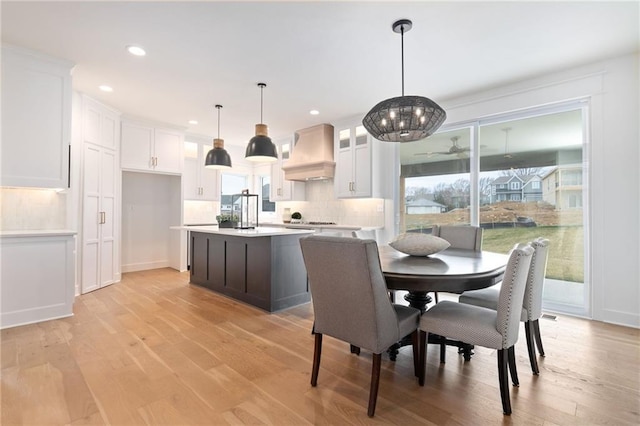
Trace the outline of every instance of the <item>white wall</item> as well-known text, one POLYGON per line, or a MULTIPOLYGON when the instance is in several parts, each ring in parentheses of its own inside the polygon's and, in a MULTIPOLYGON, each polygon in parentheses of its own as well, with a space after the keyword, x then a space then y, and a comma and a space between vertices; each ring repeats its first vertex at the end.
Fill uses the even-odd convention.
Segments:
POLYGON ((590 144, 588 148, 590 222, 587 267, 591 283, 591 316, 597 320, 640 327, 640 225, 639 128, 639 56, 636 54, 612 59, 463 97, 440 102, 448 114, 447 125, 574 99, 587 98, 590 103, 590 144))
POLYGON ((181 178, 177 176, 147 173, 123 172, 122 177, 122 239, 121 262, 122 272, 127 272, 166 267, 173 267, 180 270, 181 251, 178 245, 169 243, 180 235, 177 231, 171 231, 169 227, 181 224, 180 208, 181 178))

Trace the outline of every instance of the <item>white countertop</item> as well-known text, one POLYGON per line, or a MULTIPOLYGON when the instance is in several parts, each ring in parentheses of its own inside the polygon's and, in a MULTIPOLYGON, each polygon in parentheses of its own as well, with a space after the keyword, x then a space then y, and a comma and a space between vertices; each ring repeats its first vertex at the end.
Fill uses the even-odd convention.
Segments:
POLYGON ((32 237, 55 236, 72 236, 77 234, 77 231, 66 229, 58 229, 54 230, 4 230, 0 231, 0 237, 32 237))
POLYGON ((355 231, 363 229, 359 226, 349 225, 325 224, 318 224, 296 223, 265 223, 264 226, 275 227, 283 227, 291 229, 330 229, 338 231, 355 231))
POLYGON ((188 231, 218 234, 235 236, 250 237, 278 236, 302 234, 311 234, 315 231, 307 229, 291 229, 279 227, 260 226, 260 227, 253 229, 220 228, 216 225, 210 226, 193 226, 186 225, 182 226, 176 226, 170 227, 170 229, 188 231))

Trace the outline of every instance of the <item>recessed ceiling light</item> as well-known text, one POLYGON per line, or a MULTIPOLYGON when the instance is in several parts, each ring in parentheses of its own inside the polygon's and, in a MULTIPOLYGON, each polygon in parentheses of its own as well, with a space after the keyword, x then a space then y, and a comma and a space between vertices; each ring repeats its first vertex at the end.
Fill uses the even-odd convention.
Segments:
POLYGON ((127 46, 127 51, 131 54, 137 56, 145 56, 146 54, 146 52, 142 47, 134 45, 131 45, 127 46))
POLYGON ((101 91, 106 92, 113 92, 113 88, 107 85, 100 85, 99 88, 101 91))
POLYGON ((319 111, 314 109, 312 110, 311 110, 308 112, 312 115, 318 115, 319 113, 319 111))
POLYGON ((197 125, 198 123, 198 121, 196 120, 189 120, 188 123, 193 125, 197 125))

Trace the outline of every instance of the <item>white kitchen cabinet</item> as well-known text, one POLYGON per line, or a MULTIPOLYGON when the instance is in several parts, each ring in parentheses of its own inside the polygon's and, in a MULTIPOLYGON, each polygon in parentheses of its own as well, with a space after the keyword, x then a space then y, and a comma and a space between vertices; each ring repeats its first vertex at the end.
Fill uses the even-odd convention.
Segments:
POLYGON ((83 142, 98 145, 113 150, 119 150, 120 117, 120 113, 85 95, 82 98, 82 128, 83 142))
POLYGON ((183 155, 183 133, 176 130, 154 127, 146 124, 123 120, 121 128, 121 166, 123 170, 176 174, 182 173, 183 155))
POLYGON ((204 164, 207 154, 214 146, 200 142, 185 141, 184 144, 184 165, 182 178, 183 180, 183 191, 185 200, 220 201, 220 184, 219 171, 215 169, 205 168, 204 164))
POLYGON ((2 286, 0 286, 0 325, 5 328, 65 317, 72 316, 75 288, 75 232, 67 230, 51 230, 47 231, 2 231, 0 238, 1 276, 2 286))
POLYGON ((24 49, 2 45, 2 88, 1 92, 2 126, 2 139, 1 186, 49 188, 67 188, 69 184, 69 151, 71 132, 71 109, 72 89, 71 72, 73 65, 69 62, 53 58, 24 49))
POLYGON ((278 160, 271 165, 270 201, 305 201, 305 182, 285 180, 282 168, 288 161, 295 146, 293 137, 275 141, 278 153, 278 160))
POLYGON ((81 288, 82 294, 114 283, 120 280, 120 270, 118 257, 119 249, 119 222, 120 218, 118 205, 120 197, 118 186, 119 167, 118 156, 119 138, 119 113, 85 96, 83 100, 82 134, 83 144, 82 173, 82 207, 81 288))
POLYGON ((334 191, 337 198, 389 198, 392 193, 392 180, 385 178, 395 157, 393 144, 381 142, 371 137, 363 125, 349 125, 335 126, 334 153, 336 160, 336 169, 334 181, 334 191))

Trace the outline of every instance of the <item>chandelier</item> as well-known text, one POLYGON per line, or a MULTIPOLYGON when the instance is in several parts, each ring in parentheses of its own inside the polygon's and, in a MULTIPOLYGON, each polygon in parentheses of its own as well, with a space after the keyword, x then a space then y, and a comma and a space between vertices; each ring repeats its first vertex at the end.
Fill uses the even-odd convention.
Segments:
POLYGON ((401 33, 402 96, 384 100, 377 104, 367 113, 362 122, 366 130, 376 139, 388 142, 410 142, 426 138, 436 132, 446 118, 446 112, 436 103, 428 98, 420 96, 404 96, 404 33, 412 29, 412 22, 407 19, 402 19, 393 23, 392 28, 395 33, 401 33))

